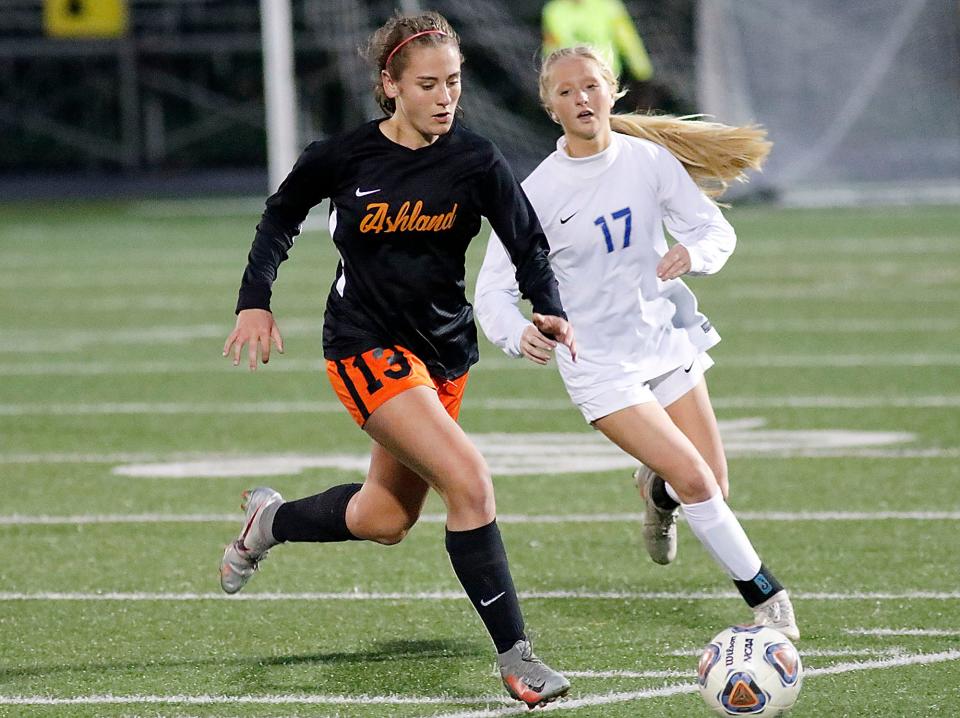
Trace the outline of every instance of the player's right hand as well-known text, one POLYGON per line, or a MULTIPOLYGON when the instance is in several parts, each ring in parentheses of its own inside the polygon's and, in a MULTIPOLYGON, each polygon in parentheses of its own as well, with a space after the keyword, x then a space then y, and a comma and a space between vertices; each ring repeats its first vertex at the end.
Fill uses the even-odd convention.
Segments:
POLYGON ((223 348, 223 356, 228 356, 232 351, 234 367, 239 365, 243 346, 247 345, 248 366, 251 371, 256 371, 258 353, 263 364, 267 364, 270 358, 271 342, 276 346, 278 351, 282 354, 284 350, 282 337, 271 312, 263 309, 246 309, 240 311, 237 316, 236 326, 227 338, 223 348))

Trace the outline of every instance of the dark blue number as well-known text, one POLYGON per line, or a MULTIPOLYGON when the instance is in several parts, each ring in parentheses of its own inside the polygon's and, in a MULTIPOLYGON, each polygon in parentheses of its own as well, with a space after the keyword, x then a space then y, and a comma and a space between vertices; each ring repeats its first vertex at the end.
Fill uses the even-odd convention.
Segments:
MULTIPOLYGON (((622 248, 630 247, 630 238, 632 226, 632 214, 629 206, 611 213, 613 220, 624 219, 624 236, 622 248)), ((612 253, 614 250, 613 240, 605 217, 601 216, 594 220, 594 224, 600 227, 603 232, 607 253, 612 253)))
POLYGON ((630 245, 630 239, 632 223, 632 216, 630 208, 627 207, 611 213, 614 220, 618 219, 625 218, 624 236, 623 247, 624 249, 630 245))
POLYGON ((614 250, 612 238, 605 218, 602 216, 595 219, 595 225, 600 226, 602 230, 606 244, 607 252, 610 253, 614 250))

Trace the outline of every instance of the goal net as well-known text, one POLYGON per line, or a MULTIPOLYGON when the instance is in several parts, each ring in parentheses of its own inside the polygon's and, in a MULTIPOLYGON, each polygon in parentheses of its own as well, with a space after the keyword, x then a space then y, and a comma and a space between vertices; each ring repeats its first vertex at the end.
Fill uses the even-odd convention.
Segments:
POLYGON ((865 201, 960 200, 960 5, 954 0, 871 0, 864 2, 757 0, 700 0, 697 13, 697 68, 699 104, 704 111, 727 123, 759 122, 767 127, 775 146, 763 174, 753 178, 751 187, 765 189, 785 200, 808 204, 865 201))

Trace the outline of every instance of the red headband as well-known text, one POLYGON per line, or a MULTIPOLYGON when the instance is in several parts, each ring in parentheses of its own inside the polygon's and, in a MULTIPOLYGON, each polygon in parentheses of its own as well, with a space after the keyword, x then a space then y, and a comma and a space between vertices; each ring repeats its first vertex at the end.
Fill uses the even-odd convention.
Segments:
POLYGON ((431 34, 437 34, 445 36, 448 36, 446 32, 438 29, 430 29, 416 33, 406 38, 397 44, 388 56, 385 62, 384 69, 388 67, 390 61, 395 53, 399 50, 406 44, 412 40, 419 37, 431 34))

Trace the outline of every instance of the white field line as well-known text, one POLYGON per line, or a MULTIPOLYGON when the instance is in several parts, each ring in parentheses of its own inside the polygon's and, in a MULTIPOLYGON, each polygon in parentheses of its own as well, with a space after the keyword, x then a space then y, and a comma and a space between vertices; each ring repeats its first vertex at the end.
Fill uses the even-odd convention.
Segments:
POLYGON ((595 678, 599 679, 616 678, 633 678, 638 679, 661 678, 696 678, 696 670, 655 670, 641 671, 619 670, 591 671, 579 671, 563 670, 563 675, 573 678, 595 678))
MULTIPOLYGON (((204 363, 200 358, 192 357, 182 360, 162 360, 123 362, 102 361, 98 362, 37 362, 26 364, 0 364, 0 376, 95 376, 228 373, 236 370, 228 359, 219 356, 204 363)), ((262 371, 287 373, 298 372, 309 373, 326 372, 326 362, 322 360, 291 359, 275 356, 267 367, 263 367, 262 371)), ((945 355, 943 363, 923 364, 940 366, 953 365, 951 358, 945 355)), ((930 360, 935 362, 936 358, 931 355, 930 360)), ((960 363, 959 355, 956 362, 960 363)))
POLYGON ((332 413, 344 410, 340 402, 293 401, 295 402, 266 402, 254 404, 235 403, 137 402, 54 404, 0 404, 0 416, 70 416, 95 415, 207 415, 233 414, 242 411, 249 411, 255 407, 257 412, 263 414, 301 414, 332 413))
MULTIPOLYGON (((742 251, 741 264, 755 256, 774 256, 781 259, 785 256, 790 256, 792 266, 794 261, 813 266, 834 265, 833 254, 853 254, 862 258, 865 247, 864 238, 846 236, 827 239, 806 238, 802 239, 792 239, 788 242, 753 243, 742 251), (811 256, 810 251, 815 249, 815 254, 811 256), (819 261, 809 261, 814 257, 819 261)), ((960 250, 954 238, 931 238, 917 235, 885 239, 870 238, 868 246, 871 256, 891 254, 901 254, 916 255, 925 257, 935 253, 942 253, 960 255, 960 250)))
POLYGON ((367 695, 350 696, 340 695, 198 695, 120 695, 99 695, 62 698, 42 696, 0 696, 0 705, 104 705, 159 704, 199 705, 234 704, 287 705, 293 704, 312 705, 466 705, 514 702, 500 696, 488 696, 471 698, 435 696, 367 695))
POLYGON ((79 464, 96 463, 141 463, 165 461, 187 461, 208 459, 215 459, 221 455, 209 452, 173 452, 169 454, 160 454, 152 452, 118 452, 98 454, 63 452, 52 452, 48 453, 32 453, 0 454, 0 464, 50 464, 75 463, 79 464))
MULTIPOLYGON (((899 288, 880 287, 867 281, 814 281, 803 278, 786 278, 782 284, 753 284, 721 290, 711 296, 712 303, 756 298, 765 300, 796 299, 811 303, 830 301, 834 307, 854 304, 869 305, 867 311, 878 305, 944 305, 943 311, 948 311, 960 298, 960 294, 953 289, 956 281, 953 277, 937 278, 924 281, 912 281, 899 288)), ((226 264, 215 259, 209 266, 203 267, 180 263, 177 272, 131 272, 128 267, 111 272, 90 270, 87 274, 57 275, 35 267, 27 267, 27 273, 0 275, 0 290, 34 289, 40 283, 48 290, 77 290, 82 291, 99 290, 100 294, 144 291, 154 295, 181 287, 186 294, 207 282, 234 286, 238 272, 235 266, 243 266, 242 262, 226 264)), ((308 296, 316 301, 316 313, 321 314, 326 292, 318 291, 308 296)), ((175 259, 163 258, 162 263, 171 264, 175 259)), ((281 331, 284 327, 282 312, 280 318, 281 331)), ((227 309, 221 301, 220 311, 227 309)), ((84 305, 77 310, 88 310, 84 305)))
MULTIPOLYGON (((0 526, 122 524, 192 523, 236 523, 240 518, 240 514, 177 514, 143 513, 136 514, 24 515, 20 514, 0 515, 0 526)), ((737 513, 738 519, 752 521, 803 522, 838 521, 881 521, 898 520, 921 521, 960 521, 960 511, 864 512, 770 512, 745 511, 737 513)), ((496 521, 501 524, 563 524, 586 523, 639 523, 643 517, 643 513, 594 513, 590 514, 499 514, 496 521)), ((445 523, 447 517, 443 514, 424 514, 418 519, 419 523, 440 524, 445 523)))
MULTIPOLYGON (((859 662, 848 662, 822 668, 807 668, 804 673, 805 679, 822 675, 835 675, 861 671, 929 664, 960 660, 960 651, 955 650, 929 654, 916 654, 893 658, 859 662)), ((545 712, 571 710, 592 706, 607 705, 698 692, 697 684, 685 684, 665 686, 653 689, 588 696, 579 699, 567 700, 548 705, 538 710, 545 712)), ((434 718, 495 718, 499 716, 526 713, 527 707, 511 706, 497 709, 487 709, 443 714, 434 718)))
MULTIPOLYGON (((798 649, 802 658, 823 657, 844 657, 857 656, 884 657, 901 656, 907 653, 907 649, 900 647, 891 647, 882 649, 862 648, 820 649, 798 649)), ((701 655, 703 648, 690 648, 692 649, 675 650, 664 652, 664 656, 681 657, 696 657, 701 655)))
POLYGON ((723 409, 760 408, 827 408, 850 409, 883 408, 951 408, 960 407, 960 395, 934 395, 930 396, 876 396, 872 397, 814 396, 748 397, 720 397, 713 400, 713 407, 723 409))
MULTIPOLYGON (((100 695, 63 698, 47 696, 0 696, 0 705, 84 705, 171 704, 194 705, 234 704, 287 705, 356 705, 369 704, 392 705, 466 705, 482 703, 497 703, 504 707, 443 714, 436 718, 493 718, 497 716, 526 713, 528 708, 508 702, 501 696, 468 698, 433 696, 397 696, 287 695, 250 695, 238 696, 216 695, 126 695, 100 695)), ((821 668, 806 668, 805 679, 825 675, 839 675, 853 672, 948 662, 960 659, 960 650, 935 653, 906 655, 892 658, 858 662, 847 662, 821 668)), ((697 692, 696 683, 683 683, 645 690, 611 693, 561 701, 541 708, 541 712, 571 710, 585 707, 627 702, 697 692)), ((569 672, 574 676, 605 672, 569 672)), ((624 672, 614 671, 610 677, 619 677, 624 672)))
POLYGON ((960 354, 940 354, 914 353, 912 354, 889 354, 885 355, 867 354, 778 355, 722 356, 717 361, 724 366, 755 368, 841 368, 890 367, 955 366, 960 364, 960 354))
MULTIPOLYGON (((810 303, 830 301, 835 311, 838 305, 851 304, 893 305, 900 304, 909 306, 924 305, 954 305, 960 298, 960 293, 951 290, 956 283, 954 276, 944 278, 932 278, 928 281, 915 281, 896 289, 885 291, 869 279, 859 280, 826 280, 818 281, 795 277, 787 277, 781 284, 753 283, 726 288, 711 296, 712 303, 749 299, 768 300, 795 299, 810 303)), ((832 333, 837 330, 821 329, 816 331, 832 333)), ((884 330, 865 329, 869 333, 880 332, 884 330)), ((918 332, 922 330, 915 329, 906 331, 918 332)))
MULTIPOLYGON (((40 403, 0 404, 0 416, 72 416, 95 415, 238 415, 254 410, 259 414, 310 414, 337 413, 344 410, 339 402, 301 401, 273 401, 253 404, 230 402, 123 402, 101 403, 40 403)), ((898 396, 855 397, 825 396, 719 397, 712 400, 716 409, 812 408, 821 409, 914 408, 960 408, 960 395, 898 396)), ((469 403, 472 409, 516 411, 576 411, 568 399, 530 399, 483 399, 469 403)))
POLYGON ((835 675, 854 671, 893 667, 902 667, 910 665, 923 665, 960 660, 960 650, 950 650, 931 654, 911 654, 884 660, 880 659, 871 661, 840 663, 820 668, 805 669, 805 678, 809 676, 835 675))
MULTIPOLYGON (((222 315, 224 308, 222 298, 214 301, 204 301, 203 297, 185 292, 180 294, 164 294, 147 290, 134 295, 128 293, 84 298, 82 303, 72 306, 71 310, 91 315, 100 315, 110 312, 115 312, 126 318, 139 311, 155 311, 162 312, 160 316, 170 316, 171 312, 183 312, 184 316, 201 314, 222 315)), ((283 302, 283 315, 300 317, 320 313, 321 307, 317 297, 311 302, 309 297, 298 297, 290 301, 283 302)), ((37 315, 48 316, 52 312, 62 312, 64 305, 62 295, 54 294, 39 297, 31 296, 30 310, 37 315)), ((184 253, 180 255, 166 256, 159 260, 168 264, 178 263, 182 265, 197 260, 195 255, 184 253)), ((91 325, 109 326, 111 322, 102 316, 96 316, 91 320, 76 321, 75 325, 91 325)), ((120 261, 112 271, 123 272, 125 267, 120 261)), ((45 330, 30 330, 38 333, 45 330)))
MULTIPOLYGON (((0 348, 0 353, 64 353, 86 348, 94 348, 106 345, 135 345, 180 344, 186 342, 206 339, 223 341, 230 332, 229 324, 176 325, 94 330, 38 330, 0 329, 8 339, 0 348)), ((322 328, 322 317, 312 318, 290 318, 282 322, 284 336, 320 336, 322 328)), ((210 349, 210 356, 219 356, 218 347, 215 342, 210 349)))
POLYGON ((753 319, 740 322, 731 322, 731 330, 760 333, 789 331, 794 332, 837 333, 843 334, 856 333, 876 334, 901 333, 955 332, 960 329, 960 321, 953 317, 944 318, 919 318, 914 320, 860 318, 812 319, 793 318, 771 319, 753 319))
MULTIPOLYGON (((895 449, 849 448, 851 449, 832 449, 812 450, 806 449, 792 450, 775 450, 752 453, 748 451, 738 452, 738 456, 762 456, 770 458, 861 458, 894 459, 939 458, 960 458, 960 448, 895 449)), ((728 450, 728 456, 733 454, 728 450)))
POLYGON ((845 633, 852 635, 871 636, 885 637, 888 636, 928 636, 949 637, 960 636, 960 630, 934 629, 904 629, 882 628, 871 629, 863 628, 845 629, 845 633))
MULTIPOLYGON (((228 361, 220 357, 221 361, 202 363, 194 359, 120 362, 36 362, 20 364, 0 364, 0 376, 90 376, 224 373, 232 369, 228 361)), ((724 366, 744 368, 847 368, 856 369, 870 367, 929 367, 960 366, 960 354, 931 354, 919 353, 882 355, 865 354, 825 355, 773 355, 725 356, 720 360, 724 366)), ((327 371, 325 361, 283 357, 271 362, 264 371, 284 373, 314 373, 327 371)), ((498 357, 479 361, 470 371, 536 371, 542 369, 531 362, 498 357)))
MULTIPOLYGON (((230 596, 217 592, 196 593, 190 592, 171 593, 149 592, 0 592, 0 602, 40 601, 89 602, 177 602, 224 601, 269 602, 300 601, 452 601, 466 600, 461 590, 436 590, 417 592, 365 592, 361 591, 280 593, 243 593, 230 596)), ((519 594, 525 600, 654 600, 685 601, 695 600, 714 601, 740 599, 739 593, 730 591, 704 592, 649 592, 566 590, 526 591, 519 594)), ((793 599, 815 601, 894 601, 917 600, 960 601, 960 591, 946 592, 918 591, 896 592, 813 592, 791 591, 793 599)))
MULTIPOLYGON (((146 463, 166 461, 187 461, 216 459, 216 455, 206 452, 176 452, 163 455, 145 452, 96 454, 50 452, 52 453, 28 453, 0 454, 0 465, 9 464, 91 464, 146 463)), ((874 458, 897 459, 932 458, 960 458, 960 447, 945 448, 891 449, 857 448, 809 450, 795 449, 780 451, 763 451, 761 455, 765 457, 810 458, 874 458)), ((749 451, 740 451, 738 455, 754 455, 749 451)), ((223 458, 236 459, 235 455, 223 458)), ((728 455, 734 454, 728 448, 728 455)), ((498 478, 506 476, 501 474, 498 478)))
MULTIPOLYGON (((193 325, 173 325, 111 329, 60 329, 28 330, 0 327, 0 331, 7 340, 0 347, 0 353, 67 353, 77 349, 99 347, 106 345, 140 345, 177 344, 198 340, 224 340, 232 327, 225 322, 193 325)), ((855 332, 868 334, 952 332, 960 331, 960 321, 953 317, 926 318, 912 320, 861 318, 813 319, 759 319, 727 322, 726 331, 733 333, 742 331, 756 333, 809 332, 850 334, 855 332)), ((279 320, 284 336, 320 336, 322 327, 322 319, 319 314, 315 317, 291 317, 279 320)))

